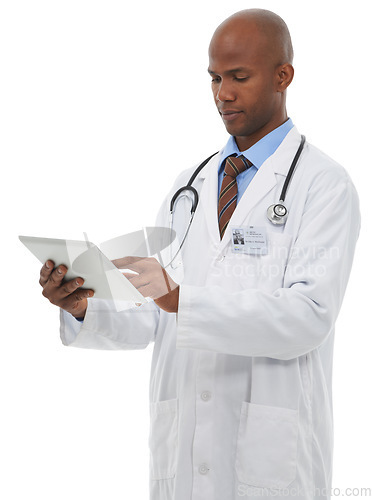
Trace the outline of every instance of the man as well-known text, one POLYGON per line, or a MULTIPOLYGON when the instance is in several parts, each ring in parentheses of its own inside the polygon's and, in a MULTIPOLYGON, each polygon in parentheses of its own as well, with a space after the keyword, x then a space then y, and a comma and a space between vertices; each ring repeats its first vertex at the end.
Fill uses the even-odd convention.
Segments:
MULTIPOLYGON (((331 382, 334 327, 347 283, 360 224, 357 194, 345 170, 311 145, 305 144, 285 199, 288 214, 285 225, 274 225, 267 217, 267 207, 277 203, 290 166, 301 142, 301 136, 288 118, 286 108, 286 91, 293 78, 293 50, 287 26, 281 18, 269 11, 254 9, 236 13, 221 24, 213 35, 209 49, 209 69, 216 106, 230 136, 228 143, 199 173, 193 183, 200 201, 182 251, 185 278, 179 284, 168 265, 164 270, 156 260, 125 257, 116 261, 117 267, 135 270, 137 275, 126 275, 137 289, 155 300, 139 308, 130 308, 120 313, 108 302, 88 298, 94 292, 81 289, 83 279, 64 282, 65 265, 54 269, 51 260, 42 267, 40 280, 44 295, 61 308, 61 335, 64 344, 78 347, 112 349, 140 349, 155 341, 150 389, 151 425, 150 444, 151 454, 150 487, 152 500, 228 500, 256 497, 330 498, 332 459, 332 413, 331 382), (244 236, 244 250, 234 248, 232 237, 237 228, 244 236)), ((193 175, 191 170, 181 174, 160 210, 157 222, 159 226, 167 226, 171 197, 193 175)), ((180 220, 189 213, 180 201, 180 220)))

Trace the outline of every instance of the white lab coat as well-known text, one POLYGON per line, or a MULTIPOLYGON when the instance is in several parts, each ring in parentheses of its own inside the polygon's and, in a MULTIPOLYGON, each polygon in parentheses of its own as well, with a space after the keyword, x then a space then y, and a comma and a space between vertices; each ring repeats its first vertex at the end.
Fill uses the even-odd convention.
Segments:
MULTIPOLYGON (((200 194, 200 203, 183 249, 184 277, 181 288, 178 315, 161 312, 153 303, 118 313, 108 302, 90 299, 86 319, 82 325, 65 312, 61 313, 61 337, 64 344, 79 347, 109 349, 140 349, 155 341, 150 383, 151 449, 150 482, 151 500, 232 500, 247 498, 284 496, 297 499, 330 498, 333 438, 332 409, 332 360, 335 322, 344 296, 360 226, 358 198, 350 178, 343 168, 310 144, 306 144, 286 197, 289 215, 285 226, 274 226, 266 218, 267 207, 277 201, 289 167, 300 142, 299 132, 293 128, 276 151, 261 167, 243 195, 231 219, 231 226, 244 227, 250 225, 267 228, 269 251, 267 255, 238 255, 231 252, 231 231, 229 227, 220 242, 217 220, 217 171, 219 155, 213 158, 193 183, 200 194)), ((180 175, 160 211, 157 224, 168 226, 170 196, 187 182, 193 168, 180 175)), ((180 199, 177 209, 176 229, 182 226, 181 218, 189 219, 180 199)))

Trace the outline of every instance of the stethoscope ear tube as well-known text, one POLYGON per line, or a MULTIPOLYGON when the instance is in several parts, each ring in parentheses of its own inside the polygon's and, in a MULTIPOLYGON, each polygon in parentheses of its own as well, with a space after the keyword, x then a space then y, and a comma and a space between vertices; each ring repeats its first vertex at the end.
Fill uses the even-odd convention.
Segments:
POLYGON ((199 173, 206 165, 211 159, 213 157, 219 152, 217 150, 217 152, 213 154, 201 163, 196 170, 195 170, 188 183, 187 186, 191 186, 195 179, 199 173))
POLYGON ((289 183, 290 183, 293 173, 303 149, 306 141, 306 137, 303 135, 301 135, 301 142, 299 147, 294 157, 291 165, 285 180, 282 191, 280 197, 280 202, 284 202, 289 183))

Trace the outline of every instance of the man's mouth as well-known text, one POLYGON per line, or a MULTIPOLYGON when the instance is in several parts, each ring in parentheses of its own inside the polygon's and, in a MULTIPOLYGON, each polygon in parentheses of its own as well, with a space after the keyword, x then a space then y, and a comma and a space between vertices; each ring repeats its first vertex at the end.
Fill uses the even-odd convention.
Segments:
POLYGON ((228 110, 219 110, 220 113, 223 120, 226 121, 232 121, 236 118, 237 118, 241 111, 236 110, 232 110, 226 109, 228 110))

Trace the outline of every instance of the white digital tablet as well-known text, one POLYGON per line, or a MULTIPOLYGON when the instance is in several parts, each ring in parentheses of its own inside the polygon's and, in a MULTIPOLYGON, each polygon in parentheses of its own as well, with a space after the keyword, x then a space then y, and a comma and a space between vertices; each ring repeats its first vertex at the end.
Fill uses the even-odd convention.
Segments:
POLYGON ((122 273, 100 250, 97 246, 92 243, 85 241, 57 239, 26 236, 19 236, 20 241, 37 257, 39 261, 43 264, 48 260, 52 260, 56 266, 63 264, 68 268, 65 278, 66 281, 79 277, 84 278, 84 283, 83 288, 94 290, 95 294, 94 297, 104 299, 111 299, 117 301, 133 301, 137 303, 146 303, 147 301, 143 296, 130 282, 122 273))

